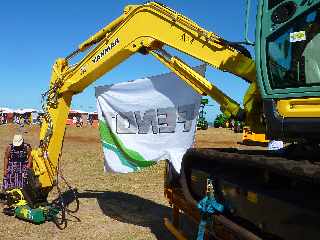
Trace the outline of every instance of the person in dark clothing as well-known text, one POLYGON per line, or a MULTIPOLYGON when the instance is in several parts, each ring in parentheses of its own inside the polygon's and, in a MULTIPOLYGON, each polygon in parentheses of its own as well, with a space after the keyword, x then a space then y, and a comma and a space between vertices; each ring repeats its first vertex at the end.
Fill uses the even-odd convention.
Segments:
POLYGON ((27 169, 32 168, 31 147, 29 144, 25 143, 23 138, 20 134, 16 134, 13 139, 13 143, 8 145, 5 151, 4 162, 4 168, 3 189, 4 191, 9 189, 16 188, 23 188, 27 182, 27 169))

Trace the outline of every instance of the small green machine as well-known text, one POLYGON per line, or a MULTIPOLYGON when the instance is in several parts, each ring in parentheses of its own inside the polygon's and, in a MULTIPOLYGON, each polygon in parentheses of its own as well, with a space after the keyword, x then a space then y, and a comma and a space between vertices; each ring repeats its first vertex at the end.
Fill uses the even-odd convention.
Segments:
POLYGON ((77 190, 70 187, 68 191, 61 193, 59 188, 59 197, 51 202, 48 202, 46 197, 41 198, 43 200, 34 198, 31 190, 29 189, 28 184, 23 188, 16 188, 8 190, 0 194, 0 199, 7 207, 3 209, 3 213, 10 216, 14 216, 17 218, 36 224, 41 224, 47 221, 52 221, 59 229, 63 229, 67 226, 66 213, 74 213, 78 211, 79 207, 79 201, 77 195, 78 194, 77 190), (77 206, 72 210, 68 208, 68 205, 75 201, 77 206))
POLYGON ((59 213, 60 213, 61 209, 56 203, 40 205, 36 207, 32 208, 24 197, 23 190, 24 189, 16 188, 11 190, 6 191, 1 197, 6 203, 8 207, 4 208, 3 212, 7 215, 16 217, 20 219, 28 221, 36 224, 40 224, 46 221, 54 221, 59 213))
POLYGON ((204 110, 205 105, 209 104, 208 103, 208 99, 206 98, 202 98, 201 100, 199 114, 197 121, 197 129, 206 130, 208 129, 208 123, 205 117, 206 112, 204 110))

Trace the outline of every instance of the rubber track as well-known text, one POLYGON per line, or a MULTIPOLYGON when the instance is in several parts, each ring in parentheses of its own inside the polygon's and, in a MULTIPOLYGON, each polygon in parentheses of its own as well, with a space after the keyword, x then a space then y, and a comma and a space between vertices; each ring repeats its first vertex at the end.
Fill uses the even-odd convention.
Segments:
POLYGON ((302 159, 298 160, 289 159, 282 156, 278 156, 270 151, 260 150, 239 150, 231 148, 229 149, 205 149, 207 148, 200 149, 196 149, 190 148, 186 153, 183 158, 183 162, 207 160, 228 165, 239 166, 243 166, 254 167, 262 169, 266 169, 273 172, 290 177, 294 178, 298 178, 304 181, 310 181, 314 183, 320 183, 320 165, 302 159))

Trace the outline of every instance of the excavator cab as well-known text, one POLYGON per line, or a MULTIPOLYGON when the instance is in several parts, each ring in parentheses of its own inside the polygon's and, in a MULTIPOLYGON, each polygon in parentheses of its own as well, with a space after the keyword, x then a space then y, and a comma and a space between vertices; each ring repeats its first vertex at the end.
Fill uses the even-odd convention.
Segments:
POLYGON ((257 80, 263 101, 264 116, 266 123, 268 137, 272 139, 290 139, 319 140, 320 136, 320 42, 320 0, 294 0, 290 1, 280 0, 263 0, 259 2, 257 14, 256 35, 256 54, 257 80))

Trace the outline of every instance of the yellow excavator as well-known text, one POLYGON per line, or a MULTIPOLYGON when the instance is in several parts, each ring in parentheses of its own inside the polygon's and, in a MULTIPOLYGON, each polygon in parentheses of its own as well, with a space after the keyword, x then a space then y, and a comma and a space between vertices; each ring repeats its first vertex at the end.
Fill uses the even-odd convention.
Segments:
MULTIPOLYGON (((182 190, 184 199, 191 205, 195 205, 205 195, 206 183, 214 179, 214 184, 210 185, 216 199, 224 206, 225 212, 213 216, 214 220, 210 227, 217 233, 222 229, 229 234, 229 238, 224 238, 215 234, 218 239, 319 239, 319 214, 317 186, 320 176, 320 167, 313 152, 317 151, 320 133, 319 86, 320 80, 318 55, 319 43, 319 0, 304 1, 260 0, 258 9, 256 31, 256 61, 252 60, 248 51, 240 44, 226 40, 214 33, 206 30, 185 16, 161 4, 154 2, 138 5, 129 5, 124 8, 123 14, 85 41, 73 52, 64 58, 57 59, 53 66, 49 89, 43 96, 44 121, 41 128, 39 147, 32 151, 33 169, 29 174, 29 180, 26 188, 9 190, 6 195, 9 207, 7 213, 35 223, 39 223, 49 220, 59 221, 57 216, 60 212, 64 216, 66 208, 64 201, 47 202, 47 195, 57 183, 57 176, 59 172, 59 162, 65 131, 65 125, 73 95, 80 93, 93 82, 135 53, 150 54, 166 66, 200 94, 209 96, 219 103, 224 114, 237 120, 244 121, 254 133, 265 133, 269 139, 282 139, 294 144, 280 152, 239 151, 234 149, 189 149, 183 159, 181 173, 177 175, 171 167, 166 178, 167 188, 182 190), (195 58, 219 70, 228 72, 249 83, 249 87, 244 97, 243 108, 179 58, 171 55, 166 49, 166 45, 195 58), (69 61, 81 52, 86 52, 84 58, 74 65, 69 65, 69 61), (290 154, 297 149, 299 154, 290 154)), ((58 225, 66 224, 66 220, 62 217, 58 225)))

